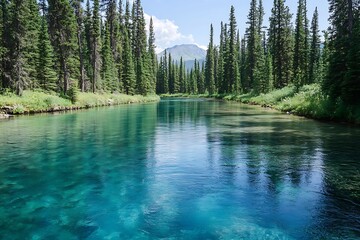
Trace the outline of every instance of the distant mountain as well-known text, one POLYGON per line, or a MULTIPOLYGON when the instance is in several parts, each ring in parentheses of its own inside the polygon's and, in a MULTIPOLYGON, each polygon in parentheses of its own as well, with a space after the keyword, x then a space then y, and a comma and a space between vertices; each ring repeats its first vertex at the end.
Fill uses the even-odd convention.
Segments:
MULTIPOLYGON (((180 61, 181 57, 182 57, 186 67, 188 69, 192 68, 194 64, 194 60, 197 59, 200 63, 201 64, 204 60, 205 62, 206 54, 206 50, 203 49, 193 44, 185 44, 181 45, 177 45, 173 47, 169 48, 166 49, 167 54, 171 54, 172 59, 178 62, 180 61)), ((160 57, 164 55, 165 50, 163 51, 157 55, 160 60, 160 57)))

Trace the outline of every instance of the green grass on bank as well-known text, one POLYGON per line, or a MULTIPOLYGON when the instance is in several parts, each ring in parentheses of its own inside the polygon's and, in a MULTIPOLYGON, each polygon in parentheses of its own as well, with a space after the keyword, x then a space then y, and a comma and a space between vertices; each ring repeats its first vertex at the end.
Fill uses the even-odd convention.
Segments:
POLYGON ((155 95, 147 96, 141 96, 139 95, 131 96, 123 94, 116 94, 104 93, 100 94, 88 93, 77 93, 76 98, 76 102, 72 103, 70 99, 63 98, 54 93, 47 93, 39 91, 24 91, 23 95, 20 97, 12 93, 7 93, 3 95, 0 95, 0 111, 15 114, 58 111, 64 110, 86 108, 101 106, 105 106, 122 104, 150 102, 159 101, 159 97, 155 95))
MULTIPOLYGON (((360 106, 351 106, 347 105, 340 100, 332 100, 321 91, 321 86, 318 84, 312 84, 310 85, 306 85, 298 89, 294 86, 288 86, 281 89, 272 91, 266 94, 256 95, 252 93, 236 95, 197 95, 194 97, 205 97, 216 98, 231 101, 235 101, 248 104, 259 105, 276 109, 280 111, 287 112, 297 115, 321 120, 342 121, 353 123, 360 124, 360 106)), ((193 97, 195 95, 177 94, 175 95, 162 95, 162 97, 193 97)))

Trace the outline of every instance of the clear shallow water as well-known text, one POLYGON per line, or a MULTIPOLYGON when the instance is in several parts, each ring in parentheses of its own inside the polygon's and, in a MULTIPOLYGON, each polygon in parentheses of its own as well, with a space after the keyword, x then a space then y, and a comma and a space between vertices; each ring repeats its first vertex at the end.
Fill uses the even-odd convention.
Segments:
POLYGON ((163 101, 157 104, 133 105, 96 109, 65 114, 22 117, 0 122, 0 239, 360 239, 360 129, 352 127, 317 122, 283 114, 261 108, 213 101, 177 99, 163 101))

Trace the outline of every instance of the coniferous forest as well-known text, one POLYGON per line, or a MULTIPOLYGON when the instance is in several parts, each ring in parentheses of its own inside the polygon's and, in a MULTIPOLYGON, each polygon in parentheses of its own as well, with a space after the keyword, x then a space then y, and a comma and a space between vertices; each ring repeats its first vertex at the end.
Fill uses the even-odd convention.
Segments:
MULTIPOLYGON (((250 96, 257 96, 285 88, 283 93, 277 91, 274 95, 282 95, 286 98, 305 91, 311 95, 310 111, 317 111, 317 113, 305 113, 305 115, 322 118, 327 118, 333 114, 337 115, 329 118, 338 117, 342 118, 344 114, 352 115, 359 104, 360 98, 356 97, 360 94, 360 51, 358 42, 360 22, 359 1, 329 0, 330 22, 329 29, 319 29, 319 16, 317 8, 310 14, 306 0, 299 0, 296 14, 291 13, 285 0, 274 0, 268 27, 264 25, 264 9, 262 0, 252 0, 247 18, 247 26, 244 36, 240 36, 234 6, 230 11, 229 22, 220 24, 221 34, 219 44, 213 43, 213 25, 210 26, 210 38, 204 67, 196 63, 193 69, 184 73, 183 64, 171 64, 171 55, 160 58, 157 93, 172 93, 185 92, 191 94, 206 94, 222 96, 232 94, 240 96, 227 98, 248 102, 250 96)), ((280 110, 292 110, 294 107, 281 105, 280 110)), ((267 103, 264 99, 255 99, 255 103, 267 103)))
POLYGON ((0 20, 1 32, 1 88, 11 90, 20 96, 25 89, 39 89, 55 91, 64 95, 70 95, 79 90, 83 92, 121 92, 132 95, 137 94, 146 95, 155 91, 156 73, 155 42, 154 33, 150 31, 150 38, 147 39, 144 15, 140 0, 135 1, 130 7, 129 0, 124 4, 115 0, 87 0, 85 4, 80 0, 39 0, 3 0, 1 4, 0 20))
POLYGON ((146 26, 141 0, 137 0, 132 3, 115 0, 47 0, 1 0, 0 19, 0 76, 0 88, 2 93, 14 92, 21 97, 24 90, 51 91, 65 97, 71 97, 79 92, 139 94, 140 95, 176 93, 203 94, 222 96, 231 94, 256 96, 291 86, 293 94, 302 92, 305 86, 310 85, 320 97, 326 100, 326 105, 357 106, 360 100, 357 96, 360 94, 360 49, 359 45, 360 33, 360 17, 359 2, 351 0, 329 0, 330 22, 329 29, 319 29, 317 9, 307 9, 307 0, 298 0, 297 12, 292 14, 285 0, 274 0, 270 15, 268 27, 264 25, 264 10, 262 0, 251 0, 243 37, 238 28, 235 8, 231 6, 228 23, 220 23, 220 43, 214 43, 214 25, 210 25, 210 37, 205 64, 196 60, 193 69, 186 69, 184 61, 175 62, 167 52, 158 60, 155 51, 156 45, 153 22, 150 20, 149 30, 146 26))

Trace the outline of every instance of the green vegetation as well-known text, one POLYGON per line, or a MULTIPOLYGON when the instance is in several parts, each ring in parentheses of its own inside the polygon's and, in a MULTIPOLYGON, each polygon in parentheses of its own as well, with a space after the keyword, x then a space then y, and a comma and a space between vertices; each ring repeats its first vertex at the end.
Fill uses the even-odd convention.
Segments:
MULTIPOLYGON (((81 0, 5 0, 0 0, 0 92, 12 92, 19 96, 33 90, 51 91, 71 101, 74 106, 82 101, 83 93, 88 92, 105 94, 120 93, 129 95, 176 94, 222 96, 227 99, 272 106, 278 109, 316 118, 342 119, 358 123, 358 117, 360 86, 360 43, 360 1, 329 0, 330 22, 329 32, 324 32, 322 44, 318 21, 319 15, 315 8, 311 22, 308 17, 307 0, 298 0, 297 14, 292 14, 285 0, 274 0, 270 15, 268 28, 263 26, 265 13, 262 0, 251 0, 245 33, 242 37, 237 26, 235 7, 231 6, 228 23, 220 23, 220 43, 214 43, 214 26, 210 25, 210 38, 205 64, 195 59, 193 69, 186 69, 184 58, 177 62, 170 53, 164 52, 158 63, 155 51, 156 44, 153 23, 150 19, 149 36, 146 35, 146 26, 141 0, 130 1, 104 0, 86 0, 86 8, 81 0)), ((38 109, 47 109, 52 107, 40 101, 38 109)), ((31 103, 29 109, 37 110, 31 103)), ((1 97, 7 99, 9 94, 1 97)))
POLYGON ((0 95, 0 112, 3 112, 11 114, 38 113, 39 112, 50 112, 94 107, 105 106, 134 103, 156 102, 160 100, 159 96, 153 95, 146 96, 136 95, 132 96, 123 94, 115 94, 107 93, 103 94, 91 93, 77 93, 76 100, 73 104, 71 99, 69 99, 58 96, 55 92, 50 92, 46 93, 41 91, 28 91, 24 91, 22 96, 18 96, 13 93, 8 93, 0 95))
POLYGON ((144 14, 140 0, 126 2, 114 0, 86 0, 86 9, 82 0, 0 0, 0 92, 13 92, 20 97, 26 89, 32 91, 39 89, 46 91, 53 91, 66 97, 73 98, 74 92, 117 93, 151 95, 155 93, 157 61, 155 54, 155 39, 153 26, 150 26, 149 40, 147 37, 144 14), (126 5, 126 12, 122 12, 126 5))
MULTIPOLYGON (((183 94, 177 96, 193 96, 213 97, 272 107, 279 110, 318 119, 322 119, 360 123, 360 56, 359 52, 360 46, 360 3, 356 1, 329 0, 330 22, 329 32, 323 31, 323 43, 318 23, 319 13, 315 7, 310 24, 308 17, 307 0, 299 0, 295 20, 284 0, 274 0, 269 21, 269 27, 263 28, 263 19, 265 14, 262 0, 251 0, 245 36, 240 37, 235 18, 235 9, 231 6, 229 23, 221 23, 220 42, 218 46, 213 43, 213 24, 210 25, 210 38, 204 70, 195 65, 193 70, 189 71, 185 76, 184 84, 185 88, 180 88, 183 94)), ((160 77, 169 76, 168 69, 173 69, 178 67, 170 65, 166 69, 160 65, 160 77)), ((164 88, 157 88, 157 94, 175 94, 180 93, 164 88)), ((160 86, 165 86, 171 81, 167 78, 161 78, 160 86)), ((165 63, 172 55, 160 59, 165 63)))

